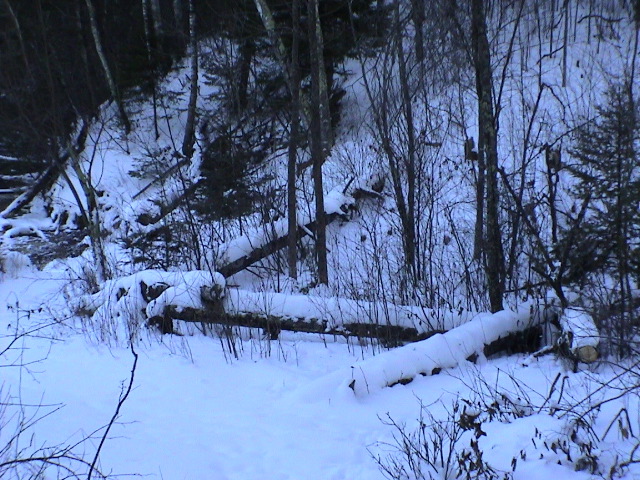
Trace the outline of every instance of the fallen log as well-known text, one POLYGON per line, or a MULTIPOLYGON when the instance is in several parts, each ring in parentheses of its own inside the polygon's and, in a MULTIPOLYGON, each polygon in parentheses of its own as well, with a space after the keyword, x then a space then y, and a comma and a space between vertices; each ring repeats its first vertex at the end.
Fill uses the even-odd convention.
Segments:
MULTIPOLYGON (((124 317, 159 326, 163 333, 174 333, 173 320, 262 328, 269 338, 276 338, 281 330, 348 336, 379 338, 385 345, 394 346, 443 336, 448 341, 456 340, 453 331, 463 332, 466 324, 481 325, 468 332, 471 347, 460 350, 466 359, 480 354, 491 355, 500 352, 532 351, 538 348, 540 339, 540 315, 527 308, 516 313, 480 314, 464 311, 446 312, 380 302, 368 302, 334 297, 330 298, 262 292, 258 293, 226 288, 224 277, 218 272, 197 271, 189 272, 168 272, 149 270, 107 282, 101 291, 81 298, 75 307, 90 316, 109 318, 124 317)), ((435 366, 430 370, 447 367, 446 362, 435 366)), ((395 380, 407 382, 406 375, 395 380)))
MULTIPOLYGON (((223 264, 217 270, 227 278, 239 272, 286 247, 288 244, 287 221, 281 220, 264 227, 266 231, 250 236, 241 236, 223 247, 228 250, 222 260, 223 264)), ((315 231, 315 219, 299 227, 297 233, 299 239, 315 231)), ((344 215, 334 212, 326 216, 327 225, 344 215)))
MULTIPOLYGON (((427 339, 391 350, 354 364, 350 368, 342 369, 325 377, 306 389, 302 394, 306 398, 315 398, 327 392, 351 391, 357 396, 362 396, 396 385, 405 385, 411 382, 417 377, 438 374, 444 369, 454 368, 470 360, 474 361, 481 355, 488 355, 502 350, 506 339, 521 336, 536 338, 539 345, 541 330, 540 317, 532 313, 530 307, 524 307, 516 312, 502 311, 492 314, 481 314, 476 318, 445 333, 435 335, 427 339)), ((536 348, 533 343, 529 348, 536 348)))
POLYGON ((186 201, 194 195, 202 182, 195 182, 186 188, 182 193, 178 195, 166 204, 160 204, 158 213, 143 213, 138 216, 137 220, 141 225, 146 226, 155 224, 170 214, 186 201))
POLYGON ((63 154, 48 166, 46 170, 40 175, 30 188, 29 188, 8 205, 0 214, 0 218, 12 218, 16 216, 20 210, 29 204, 36 196, 50 188, 57 180, 59 176, 63 171, 67 162, 71 157, 71 153, 78 154, 84 149, 85 144, 88 133, 88 124, 84 122, 79 132, 74 145, 70 148, 72 152, 67 152, 63 154))
POLYGON ((179 309, 170 305, 164 310, 162 315, 151 317, 149 323, 160 327, 163 333, 174 333, 173 320, 244 327, 261 329, 269 340, 277 340, 282 330, 296 332, 322 334, 343 337, 374 338, 379 340, 386 346, 396 346, 424 339, 443 331, 436 330, 419 333, 417 329, 409 327, 387 324, 344 322, 337 326, 330 325, 327 319, 282 317, 257 313, 246 313, 240 314, 210 307, 206 309, 183 308, 179 309))
MULTIPOLYGON (((238 237, 220 248, 223 253, 218 260, 217 271, 226 277, 232 276, 259 261, 279 251, 287 246, 288 224, 286 219, 282 219, 263 226, 249 233, 238 237)), ((340 218, 344 218, 357 209, 358 202, 368 198, 381 198, 380 192, 384 185, 384 177, 377 175, 373 175, 366 180, 357 182, 349 181, 346 186, 334 189, 325 196, 325 209, 327 225, 340 218)), ((315 220, 307 215, 303 215, 298 221, 298 239, 315 231, 315 220)))
POLYGON ((183 157, 178 151, 174 152, 174 157, 181 158, 176 164, 172 166, 156 178, 152 179, 148 184, 135 194, 132 198, 134 200, 136 199, 153 186, 158 183, 161 183, 178 170, 189 163, 190 159, 186 157, 183 157))
POLYGON ((173 332, 173 320, 214 323, 262 328, 274 338, 280 330, 286 330, 362 337, 379 338, 391 346, 426 338, 431 335, 451 329, 472 319, 476 314, 466 311, 429 310, 420 307, 396 305, 386 302, 370 302, 341 298, 329 298, 300 295, 289 295, 271 292, 252 292, 236 289, 226 289, 224 277, 219 272, 167 272, 155 270, 148 270, 107 282, 99 292, 76 299, 75 309, 87 315, 108 318, 127 317, 141 323, 147 322, 160 326, 164 334, 173 332))
POLYGON ((60 172, 60 168, 57 163, 48 167, 29 188, 12 201, 0 214, 0 218, 11 218, 16 216, 19 211, 30 203, 37 195, 51 187, 57 179, 60 172))
MULTIPOLYGON (((172 330, 170 320, 177 320, 260 328, 274 340, 281 330, 336 335, 347 337, 376 338, 388 346, 395 346, 424 339, 437 333, 441 333, 469 321, 476 314, 466 311, 437 311, 414 306, 395 305, 388 302, 371 302, 332 297, 328 298, 303 295, 291 295, 272 292, 252 292, 236 289, 222 290, 219 285, 210 286, 197 284, 191 286, 190 298, 200 295, 199 300, 191 305, 173 304, 172 295, 166 295, 152 302, 146 311, 151 323, 162 326, 162 330, 172 330)), ((157 292, 163 286, 154 286, 157 292)), ((182 285, 183 290, 190 288, 182 285)))

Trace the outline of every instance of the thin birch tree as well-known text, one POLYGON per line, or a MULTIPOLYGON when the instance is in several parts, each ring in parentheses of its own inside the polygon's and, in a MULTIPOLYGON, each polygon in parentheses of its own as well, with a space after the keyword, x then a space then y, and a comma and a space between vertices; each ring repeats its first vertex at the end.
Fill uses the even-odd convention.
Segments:
POLYGON ((120 118, 124 127, 125 133, 129 134, 131 130, 131 125, 126 112, 113 75, 107 59, 99 31, 96 13, 92 0, 85 0, 86 7, 89 15, 90 25, 96 51, 98 55, 111 95, 117 106, 120 118))

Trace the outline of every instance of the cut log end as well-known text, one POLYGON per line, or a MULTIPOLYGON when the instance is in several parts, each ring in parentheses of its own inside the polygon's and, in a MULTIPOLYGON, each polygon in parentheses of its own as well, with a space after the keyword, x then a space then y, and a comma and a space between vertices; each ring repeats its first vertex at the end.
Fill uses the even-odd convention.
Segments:
POLYGON ((599 358, 598 351, 594 346, 589 345, 583 346, 578 348, 573 351, 579 361, 587 364, 595 362, 599 358))

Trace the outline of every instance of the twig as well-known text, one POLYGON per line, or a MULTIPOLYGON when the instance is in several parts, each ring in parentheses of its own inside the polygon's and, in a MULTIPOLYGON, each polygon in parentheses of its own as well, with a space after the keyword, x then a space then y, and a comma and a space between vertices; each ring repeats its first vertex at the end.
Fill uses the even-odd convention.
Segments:
POLYGON ((130 339, 130 348, 134 358, 129 381, 126 391, 121 395, 114 413, 109 423, 106 428, 96 452, 87 476, 87 480, 90 480, 96 465, 103 446, 108 436, 109 432, 119 415, 121 409, 128 397, 132 389, 133 385, 136 368, 137 367, 138 355, 134 348, 133 339, 130 339))

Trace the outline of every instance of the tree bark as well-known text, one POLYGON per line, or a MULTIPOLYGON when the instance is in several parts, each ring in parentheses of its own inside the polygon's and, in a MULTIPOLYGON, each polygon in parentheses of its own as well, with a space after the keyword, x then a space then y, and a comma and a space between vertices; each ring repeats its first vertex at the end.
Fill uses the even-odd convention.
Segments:
POLYGON ((190 93, 187 117, 182 147, 182 152, 187 158, 191 158, 194 152, 196 113, 198 89, 198 48, 196 34, 196 16, 194 4, 194 0, 189 0, 189 20, 191 56, 190 83, 190 93))
MULTIPOLYGON (((68 142, 66 149, 71 161, 71 165, 77 177, 86 199, 87 204, 87 208, 84 213, 91 240, 93 254, 96 265, 96 274, 97 280, 101 283, 111 278, 111 272, 108 263, 104 245, 102 225, 99 213, 99 208, 95 189, 91 179, 91 163, 87 172, 85 172, 80 164, 80 151, 68 142)), ((75 190, 73 191, 79 206, 82 210, 82 203, 75 190)), ((73 183, 67 178, 69 185, 73 190, 73 183)), ((87 122, 84 122, 83 129, 87 128, 87 122)), ((66 172, 62 172, 66 177, 66 172)))
POLYGON ((182 34, 183 17, 182 8, 182 0, 173 0, 172 5, 173 3, 173 10, 176 30, 176 34, 178 35, 182 34))
POLYGON ((322 74, 324 70, 322 38, 318 13, 318 0, 308 0, 307 4, 309 23, 309 32, 311 71, 311 87, 312 93, 310 138, 311 146, 311 155, 313 163, 313 178, 316 210, 315 249, 318 276, 317 280, 319 284, 328 284, 328 268, 326 238, 326 219, 324 207, 324 199, 322 169, 326 152, 324 147, 326 146, 323 125, 323 88, 326 95, 326 77, 323 82, 322 74))
POLYGON ((164 27, 162 19, 162 14, 160 6, 159 0, 150 0, 151 10, 151 14, 153 21, 154 30, 156 35, 158 39, 162 38, 164 34, 164 27))
POLYGON ((491 311, 496 312, 503 309, 504 275, 504 257, 499 217, 498 164, 497 139, 497 121, 494 111, 492 91, 493 86, 490 51, 487 33, 484 0, 472 0, 471 8, 472 40, 476 78, 476 89, 478 101, 479 147, 478 157, 483 157, 486 163, 486 239, 484 246, 486 258, 485 267, 491 311))
POLYGON ((156 61, 153 46, 156 42, 153 41, 152 34, 149 23, 150 21, 147 0, 141 0, 144 28, 145 40, 145 44, 147 52, 147 57, 149 65, 149 72, 152 91, 152 101, 153 109, 154 129, 156 141, 160 136, 158 126, 157 103, 157 98, 155 74, 155 67, 156 61))
POLYGON ((311 0, 313 7, 313 12, 309 12, 309 17, 315 26, 315 30, 313 34, 314 39, 310 43, 312 59, 312 68, 316 68, 317 72, 319 94, 319 103, 323 153, 325 157, 329 154, 333 141, 333 137, 329 104, 329 83, 327 78, 324 51, 324 43, 319 12, 319 0, 311 0))
POLYGON ((240 59, 239 57, 238 79, 237 98, 236 113, 241 116, 248 104, 248 91, 251 62, 253 58, 255 49, 254 42, 250 39, 244 39, 239 48, 240 59))
POLYGON ((411 0, 411 10, 412 22, 414 26, 414 48, 417 62, 422 63, 425 57, 424 48, 424 39, 423 30, 425 19, 425 0, 411 0))
MULTIPOLYGON (((267 32, 270 41, 274 49, 277 61, 279 62, 283 69, 286 84, 290 92, 293 92, 294 88, 291 76, 291 67, 287 61, 288 53, 286 48, 281 38, 276 31, 276 24, 269 6, 265 0, 254 0, 260 18, 267 32)), ((310 124, 310 107, 308 97, 300 90, 299 105, 300 119, 301 123, 306 129, 310 124)))
POLYGON ((394 9, 395 15, 395 46, 398 63, 398 72, 402 101, 402 110, 406 126, 407 136, 406 183, 406 218, 401 219, 403 227, 403 240, 406 264, 409 275, 414 282, 420 277, 417 253, 415 213, 416 193, 416 145, 414 121, 411 95, 406 60, 403 49, 402 34, 402 26, 400 20, 400 8, 397 2, 394 9))
POLYGON ((288 149, 287 194, 288 232, 288 252, 287 256, 289 277, 297 280, 297 242, 298 236, 297 213, 296 182, 296 171, 298 139, 300 122, 300 109, 299 102, 300 90, 299 53, 300 31, 300 0, 292 0, 292 32, 291 65, 291 110, 290 133, 288 149))
POLYGON ((567 86, 567 65, 568 45, 569 23, 569 0, 564 0, 564 43, 563 48, 562 71, 562 86, 563 88, 567 86))
POLYGON ((480 136, 478 142, 477 172, 476 185, 476 213, 474 237, 474 249, 473 256, 475 260, 481 260, 484 253, 484 246, 485 240, 484 236, 485 228, 484 224, 485 220, 485 195, 486 173, 486 167, 484 154, 483 141, 480 136))
POLYGON ((169 305, 162 316, 149 319, 149 324, 162 326, 167 331, 162 333, 171 333, 172 327, 169 323, 173 320, 181 320, 189 322, 210 323, 263 329, 264 332, 269 334, 270 339, 276 340, 281 330, 299 332, 332 335, 343 337, 374 338, 381 340, 386 346, 397 346, 409 342, 416 342, 442 332, 436 331, 425 333, 419 333, 415 328, 375 323, 359 322, 347 322, 333 328, 327 326, 328 319, 312 319, 283 317, 247 312, 239 313, 231 311, 227 312, 221 308, 211 310, 205 309, 183 308, 179 310, 169 305))

